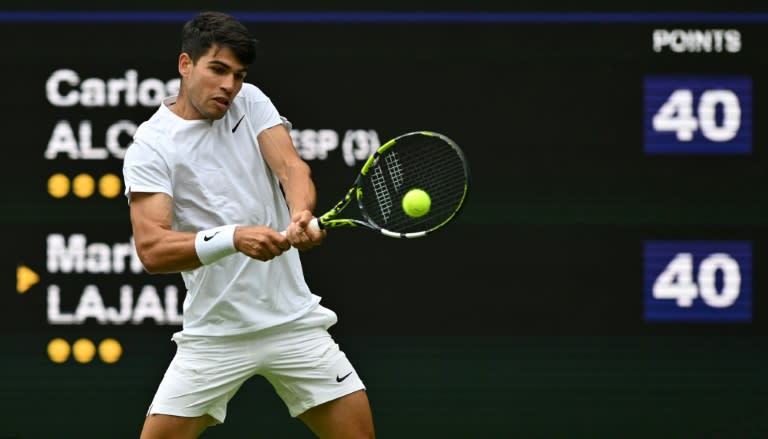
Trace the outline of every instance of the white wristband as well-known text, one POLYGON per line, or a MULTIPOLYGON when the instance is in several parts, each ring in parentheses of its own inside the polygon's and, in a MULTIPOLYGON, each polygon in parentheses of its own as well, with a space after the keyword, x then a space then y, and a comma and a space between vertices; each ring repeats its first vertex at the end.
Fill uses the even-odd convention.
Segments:
POLYGON ((198 232, 195 241, 195 247, 199 260, 205 265, 210 264, 226 256, 228 256, 237 252, 234 243, 234 233, 237 225, 225 225, 198 232))

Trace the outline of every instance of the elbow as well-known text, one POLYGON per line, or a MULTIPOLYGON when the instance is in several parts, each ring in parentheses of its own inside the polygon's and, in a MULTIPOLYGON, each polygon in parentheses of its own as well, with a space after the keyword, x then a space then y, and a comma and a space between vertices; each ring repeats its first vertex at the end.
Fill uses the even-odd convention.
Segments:
POLYGON ((145 271, 151 274, 159 274, 164 272, 161 266, 160 260, 156 254, 149 248, 137 248, 137 253, 140 260, 143 266, 145 271))
POLYGON ((152 275, 155 274, 162 274, 166 272, 162 270, 158 267, 146 264, 143 264, 144 268, 147 273, 152 275))

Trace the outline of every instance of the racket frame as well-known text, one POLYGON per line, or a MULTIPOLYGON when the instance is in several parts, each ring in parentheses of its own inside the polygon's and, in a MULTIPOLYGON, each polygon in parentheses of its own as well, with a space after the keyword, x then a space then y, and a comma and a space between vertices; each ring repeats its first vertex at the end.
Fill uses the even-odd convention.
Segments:
POLYGON ((468 193, 468 181, 465 181, 463 193, 453 213, 438 225, 426 230, 415 232, 395 232, 381 227, 373 223, 361 202, 362 192, 361 182, 383 154, 401 139, 407 136, 417 135, 435 136, 447 143, 456 151, 465 167, 465 172, 468 180, 468 171, 465 158, 462 151, 455 142, 441 134, 429 131, 416 131, 403 134, 390 140, 381 146, 366 160, 352 185, 341 200, 332 208, 312 222, 311 226, 320 229, 327 229, 343 227, 364 227, 378 232, 388 237, 412 239, 422 237, 442 227, 454 218, 461 209, 468 193), (358 202, 359 211, 365 220, 350 218, 336 218, 350 203, 354 199, 358 202))

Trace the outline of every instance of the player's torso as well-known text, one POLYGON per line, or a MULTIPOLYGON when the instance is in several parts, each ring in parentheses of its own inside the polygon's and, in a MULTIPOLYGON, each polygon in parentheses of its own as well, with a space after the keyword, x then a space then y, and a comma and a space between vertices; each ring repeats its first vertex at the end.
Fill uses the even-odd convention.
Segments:
POLYGON ((244 109, 241 105, 233 105, 224 117, 217 121, 185 125, 176 130, 169 139, 175 150, 171 173, 173 190, 175 222, 179 230, 198 230, 203 227, 224 224, 263 224, 272 225, 275 221, 273 210, 275 203, 275 179, 263 160, 255 137, 246 125, 248 121, 243 119, 244 109))

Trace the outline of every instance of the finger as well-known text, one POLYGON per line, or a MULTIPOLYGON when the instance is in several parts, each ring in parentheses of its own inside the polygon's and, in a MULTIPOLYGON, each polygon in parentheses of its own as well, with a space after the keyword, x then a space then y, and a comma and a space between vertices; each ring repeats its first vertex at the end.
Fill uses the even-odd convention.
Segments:
POLYGON ((281 232, 278 236, 280 238, 275 239, 270 242, 270 248, 276 256, 281 254, 285 251, 291 248, 291 241, 288 237, 287 230, 286 233, 281 232))

